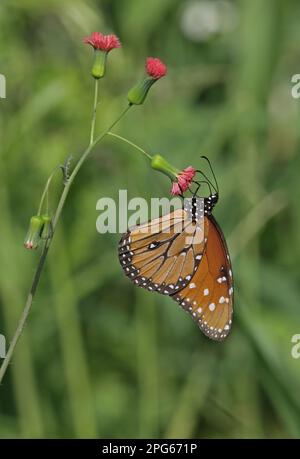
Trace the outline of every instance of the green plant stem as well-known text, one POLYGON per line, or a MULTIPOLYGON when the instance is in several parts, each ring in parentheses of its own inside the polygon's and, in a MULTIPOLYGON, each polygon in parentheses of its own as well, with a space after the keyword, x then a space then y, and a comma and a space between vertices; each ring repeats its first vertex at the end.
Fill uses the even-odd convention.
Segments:
POLYGON ((62 192, 52 223, 52 237, 46 240, 36 269, 34 275, 30 290, 22 314, 5 358, 2 363, 0 370, 0 385, 2 381, 13 355, 14 351, 25 325, 31 309, 32 304, 41 276, 53 237, 54 233, 56 227, 72 184, 80 169, 87 158, 93 149, 111 130, 121 119, 127 112, 131 106, 130 104, 126 108, 115 121, 92 142, 84 152, 75 167, 62 192))
POLYGON ((15 348, 20 337, 29 314, 37 287, 39 283, 40 277, 44 266, 48 251, 49 246, 46 241, 36 269, 32 283, 26 302, 24 309, 21 316, 16 330, 0 369, 0 385, 6 372, 8 366, 12 358, 15 348))
POLYGON ((60 166, 59 166, 55 168, 48 178, 42 194, 38 209, 37 215, 40 215, 42 211, 44 201, 46 196, 47 196, 47 209, 48 207, 48 193, 51 182, 55 174, 60 168, 60 166))
POLYGON ((151 161, 152 160, 152 156, 149 154, 143 149, 131 141, 117 134, 110 132, 108 132, 107 135, 109 135, 119 139, 126 143, 130 145, 139 151, 144 155, 151 161))
POLYGON ((98 100, 99 83, 99 79, 95 79, 95 84, 94 99, 93 112, 91 126, 90 139, 90 143, 89 145, 93 144, 94 138, 95 125, 97 112, 98 100))
POLYGON ((59 202, 57 208, 53 221, 53 230, 55 229, 66 199, 69 192, 71 186, 74 180, 82 165, 93 149, 111 130, 123 117, 127 112, 130 109, 131 105, 128 105, 126 108, 114 122, 110 125, 108 129, 101 133, 85 151, 79 160, 74 169, 63 191, 59 202))

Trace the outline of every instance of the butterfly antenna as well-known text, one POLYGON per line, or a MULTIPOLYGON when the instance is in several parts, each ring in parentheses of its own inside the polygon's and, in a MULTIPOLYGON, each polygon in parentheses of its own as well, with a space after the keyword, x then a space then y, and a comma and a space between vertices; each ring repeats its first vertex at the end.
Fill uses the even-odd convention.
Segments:
POLYGON ((217 180, 210 161, 207 156, 202 155, 201 158, 205 159, 207 162, 209 166, 211 172, 213 176, 215 183, 215 187, 214 187, 217 192, 218 193, 219 193, 219 189, 217 180))
POLYGON ((197 196, 197 193, 199 189, 201 186, 201 184, 197 181, 193 181, 195 180, 191 181, 197 185, 197 189, 196 187, 195 191, 192 191, 190 187, 189 190, 191 193, 193 197, 197 196))
MULTIPOLYGON (((202 183, 206 184, 208 186, 210 194, 212 194, 211 186, 209 186, 213 184, 209 183, 208 179, 206 180, 194 181, 193 179, 193 181, 197 186, 196 190, 193 194, 193 196, 196 196, 198 191, 201 186, 202 183)), ((200 171, 196 171, 200 173, 202 172, 200 171)))
POLYGON ((196 170, 196 172, 200 173, 205 179, 206 180, 202 182, 205 183, 206 183, 210 190, 210 195, 211 193, 211 186, 216 192, 218 191, 214 185, 209 179, 206 175, 205 173, 200 170, 196 170))

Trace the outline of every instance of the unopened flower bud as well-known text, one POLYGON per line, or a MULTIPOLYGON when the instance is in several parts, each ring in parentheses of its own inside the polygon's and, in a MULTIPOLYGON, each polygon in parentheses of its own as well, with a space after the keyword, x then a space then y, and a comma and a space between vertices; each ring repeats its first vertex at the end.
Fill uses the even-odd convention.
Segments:
POLYGON ((44 219, 40 216, 34 216, 30 218, 30 223, 29 227, 24 243, 25 248, 30 249, 36 249, 38 246, 40 242, 44 226, 44 219))
POLYGON ((43 222, 44 224, 43 229, 41 234, 41 238, 43 239, 47 239, 51 237, 52 233, 52 221, 50 216, 46 214, 42 215, 43 222))

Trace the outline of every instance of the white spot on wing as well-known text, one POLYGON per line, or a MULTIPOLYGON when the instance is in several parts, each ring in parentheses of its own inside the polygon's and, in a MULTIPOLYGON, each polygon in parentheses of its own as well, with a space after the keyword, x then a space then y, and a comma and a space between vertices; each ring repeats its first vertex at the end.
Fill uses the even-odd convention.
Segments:
POLYGON ((211 303, 209 306, 210 311, 214 311, 216 306, 215 303, 211 303))

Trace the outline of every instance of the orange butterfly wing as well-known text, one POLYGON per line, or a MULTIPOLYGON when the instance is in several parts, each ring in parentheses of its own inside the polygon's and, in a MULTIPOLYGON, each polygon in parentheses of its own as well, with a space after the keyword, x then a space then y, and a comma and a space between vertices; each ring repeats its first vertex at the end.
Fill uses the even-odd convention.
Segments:
POLYGON ((201 330, 205 335, 214 340, 221 341, 227 337, 230 331, 232 323, 233 305, 233 285, 232 270, 227 246, 222 232, 214 218, 210 215, 204 219, 208 221, 208 231, 206 236, 207 240, 204 253, 200 265, 188 285, 177 293, 170 296, 175 300, 188 312, 198 324, 201 330))
POLYGON ((188 211, 181 209, 134 228, 123 236, 119 244, 119 259, 124 272, 136 285, 152 291, 168 295, 182 306, 191 315, 205 335, 214 340, 221 341, 227 337, 231 329, 233 309, 233 285, 232 270, 227 245, 221 230, 211 213, 207 214, 203 219, 197 217, 197 221, 192 221, 188 211), (203 227, 199 222, 203 222, 203 227))
POLYGON ((179 209, 172 213, 134 228, 123 236, 119 244, 119 260, 126 275, 138 286, 164 294, 169 295, 184 288, 190 281, 201 261, 205 245, 204 236, 206 229, 201 226, 199 222, 192 222, 185 210, 179 209))

